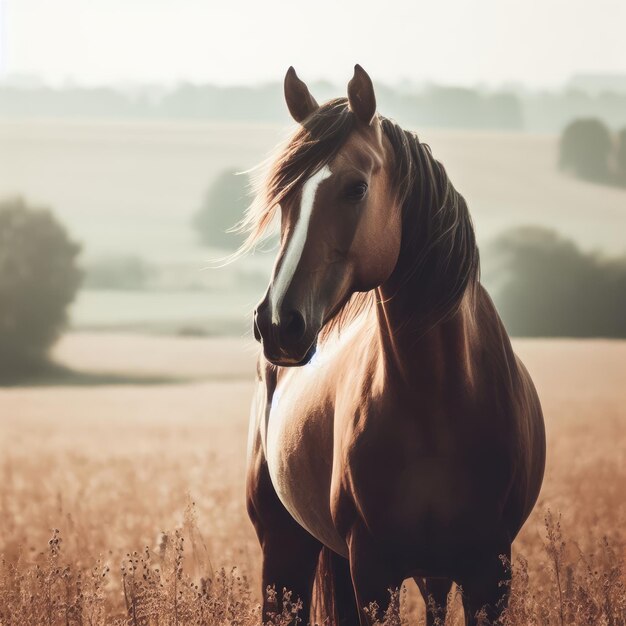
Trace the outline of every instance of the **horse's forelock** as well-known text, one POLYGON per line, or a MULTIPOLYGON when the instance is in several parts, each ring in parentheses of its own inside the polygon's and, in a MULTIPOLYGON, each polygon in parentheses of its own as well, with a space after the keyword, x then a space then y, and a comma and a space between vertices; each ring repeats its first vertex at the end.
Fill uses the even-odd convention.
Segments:
POLYGON ((348 107, 347 98, 339 98, 325 103, 299 127, 295 134, 260 166, 254 185, 255 190, 254 199, 238 229, 249 234, 240 252, 250 251, 265 235, 278 207, 291 193, 302 186, 313 174, 331 161, 345 143, 354 126, 354 118, 348 107))

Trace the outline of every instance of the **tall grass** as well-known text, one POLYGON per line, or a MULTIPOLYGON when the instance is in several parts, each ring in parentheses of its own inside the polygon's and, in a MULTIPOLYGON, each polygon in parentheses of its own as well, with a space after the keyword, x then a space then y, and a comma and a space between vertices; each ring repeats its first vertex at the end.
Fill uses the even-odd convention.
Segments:
MULTIPOLYGON (((235 381, 147 387, 49 388, 2 390, 0 401, 0 626, 109 626, 258 625, 260 621, 260 551, 244 506, 246 430, 250 384, 235 381)), ((511 601, 503 619, 505 626, 625 626, 626 609, 626 498, 626 453, 623 445, 626 423, 620 372, 626 352, 601 343, 579 353, 580 344, 561 344, 548 350, 538 343, 528 355, 547 416, 548 464, 540 501, 513 546, 511 601)), ((377 619, 387 626, 425 623, 425 605, 412 581, 393 595, 392 610, 377 619)), ((298 618, 305 623, 296 598, 273 588, 276 610, 274 626, 283 626, 298 618)), ((459 591, 452 589, 445 626, 463 626, 459 591)))
MULTIPOLYGON (((12 562, 2 558, 0 573, 0 625, 7 626, 33 624, 52 626, 160 626, 259 625, 261 613, 256 591, 252 589, 248 578, 235 567, 213 571, 205 553, 192 538, 201 536, 195 520, 187 510, 182 527, 162 534, 156 551, 148 547, 126 554, 114 571, 99 558, 89 569, 63 551, 63 540, 58 529, 53 530, 47 548, 32 559, 21 557, 12 562), (123 607, 115 599, 121 589, 123 607)), ((546 515, 541 560, 531 565, 523 554, 517 554, 514 562, 510 601, 502 619, 503 626, 591 625, 604 626, 623 626, 626 622, 626 589, 623 560, 619 550, 604 536, 591 552, 583 552, 574 541, 569 541, 563 536, 560 517, 548 511, 546 515)), ((391 593, 390 607, 382 614, 374 603, 367 608, 368 615, 380 626, 400 626, 411 623, 425 624, 424 611, 411 606, 406 588, 391 593)), ((301 605, 288 590, 266 590, 278 608, 270 623, 275 626, 306 622, 300 611, 301 605)), ((448 617, 437 618, 437 626, 462 625, 463 621, 458 589, 450 593, 448 617)))

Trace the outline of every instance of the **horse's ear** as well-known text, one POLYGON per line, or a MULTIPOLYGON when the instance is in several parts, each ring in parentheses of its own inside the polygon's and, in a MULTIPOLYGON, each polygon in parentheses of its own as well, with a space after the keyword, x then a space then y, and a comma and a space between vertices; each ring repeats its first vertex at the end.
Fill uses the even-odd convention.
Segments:
POLYGON ((369 126, 373 119, 376 112, 376 100, 374 92, 373 84, 369 76, 361 66, 357 64, 354 69, 354 75, 348 85, 348 99, 350 108, 361 122, 369 126))
POLYGON ((284 82, 284 90, 286 102, 290 113, 297 122, 301 123, 310 115, 318 109, 318 105, 316 101, 310 93, 305 83, 299 79, 292 65, 287 71, 284 82))

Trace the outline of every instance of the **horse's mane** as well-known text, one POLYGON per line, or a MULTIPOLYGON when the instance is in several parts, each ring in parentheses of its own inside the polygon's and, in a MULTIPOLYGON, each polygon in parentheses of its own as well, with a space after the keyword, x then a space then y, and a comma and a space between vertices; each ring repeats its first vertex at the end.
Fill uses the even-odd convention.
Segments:
MULTIPOLYGON (((429 327, 454 313, 468 287, 474 290, 479 278, 479 259, 472 223, 465 200, 453 187, 442 164, 433 157, 429 146, 420 142, 416 134, 405 130, 388 118, 379 115, 383 133, 391 144, 395 162, 391 169, 392 185, 403 213, 402 244, 397 266, 402 268, 400 287, 408 283, 420 286, 415 295, 415 314, 428 317, 429 327)), ((266 161, 270 167, 257 181, 255 198, 239 227, 249 234, 240 251, 249 251, 264 237, 280 204, 312 175, 336 156, 357 123, 346 98, 338 98, 324 104, 300 126, 292 138, 266 161)), ((354 294, 323 331, 322 339, 333 330, 348 324, 375 303, 375 291, 354 294)))

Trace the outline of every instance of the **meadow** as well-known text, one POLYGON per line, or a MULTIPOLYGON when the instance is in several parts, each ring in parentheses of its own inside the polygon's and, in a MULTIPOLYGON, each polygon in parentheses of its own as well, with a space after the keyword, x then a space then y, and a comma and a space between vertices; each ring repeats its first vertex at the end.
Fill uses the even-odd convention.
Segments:
MULTIPOLYGON (((159 337, 127 334, 74 332, 65 336, 55 350, 56 359, 68 367, 65 379, 0 390, 0 625, 32 624, 70 625, 258 624, 260 552, 243 503, 248 408, 252 390, 255 347, 249 340, 159 337)), ((626 341, 517 340, 513 343, 536 381, 547 421, 548 461, 543 490, 534 512, 514 544, 514 583, 508 625, 624 625, 626 613, 624 558, 626 554, 626 412, 623 387, 626 370, 626 341)), ((424 623, 424 606, 412 582, 397 595, 401 615, 387 615, 387 625, 424 623)), ((449 624, 461 624, 460 601, 452 592, 449 624)), ((290 599, 274 623, 285 625, 296 607, 290 599)))

